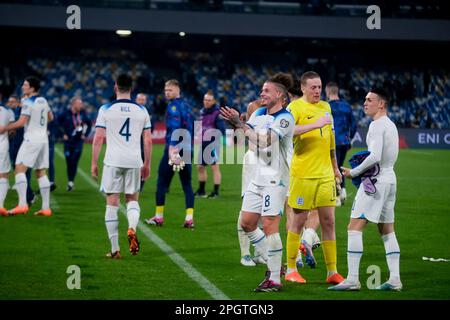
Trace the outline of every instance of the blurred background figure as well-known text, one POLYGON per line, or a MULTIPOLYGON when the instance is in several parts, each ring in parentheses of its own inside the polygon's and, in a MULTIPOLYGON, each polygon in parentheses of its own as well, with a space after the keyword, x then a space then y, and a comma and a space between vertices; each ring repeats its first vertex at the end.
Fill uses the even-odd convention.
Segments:
POLYGON ((92 126, 91 122, 87 116, 85 111, 83 110, 84 106, 82 99, 78 97, 73 97, 70 101, 70 105, 68 109, 61 114, 58 118, 58 124, 63 131, 64 149, 64 153, 66 161, 68 181, 67 187, 67 191, 72 191, 74 187, 74 182, 77 171, 78 163, 82 153, 84 141, 89 134, 92 126))

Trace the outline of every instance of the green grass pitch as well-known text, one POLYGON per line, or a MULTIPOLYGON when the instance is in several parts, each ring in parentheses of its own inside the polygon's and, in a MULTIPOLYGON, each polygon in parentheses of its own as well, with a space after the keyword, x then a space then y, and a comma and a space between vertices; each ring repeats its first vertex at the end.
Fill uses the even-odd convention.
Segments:
MULTIPOLYGON (((167 198, 164 227, 151 230, 163 240, 230 299, 299 299, 450 299, 450 263, 422 261, 422 256, 450 259, 450 239, 448 235, 450 224, 450 150, 401 150, 397 164, 398 188, 396 210, 396 231, 401 250, 400 266, 404 292, 374 292, 367 288, 366 281, 370 275, 366 271, 371 264, 381 267, 381 281, 385 280, 388 274, 383 245, 374 225, 368 225, 364 235, 364 253, 361 264, 360 277, 363 289, 359 292, 329 292, 325 280, 326 273, 321 249, 314 251, 319 264, 316 269, 303 268, 300 272, 309 282, 305 285, 284 283, 283 291, 276 293, 252 293, 253 289, 263 278, 265 266, 244 267, 239 264, 240 254, 236 231, 236 223, 240 205, 241 165, 222 165, 222 195, 216 199, 195 199, 195 230, 181 228, 184 218, 184 198, 178 177, 175 176, 167 198)), ((105 198, 79 173, 75 182, 75 190, 69 193, 64 189, 67 183, 65 161, 55 153, 56 179, 57 188, 51 195, 54 214, 51 218, 32 216, 0 217, 0 299, 212 299, 211 295, 193 280, 160 249, 142 233, 138 231, 142 251, 136 256, 129 255, 126 237, 127 223, 125 217, 120 213, 120 242, 123 259, 111 261, 104 256, 110 248, 104 222, 105 198), (66 283, 69 276, 66 272, 69 265, 78 265, 81 271, 81 290, 68 290, 66 283)), ((346 256, 347 236, 346 229, 355 188, 348 182, 349 200, 336 210, 336 227, 338 251, 338 268, 345 277, 347 271, 346 256)), ((163 148, 155 144, 152 162, 152 175, 140 197, 141 221, 154 214, 157 168, 163 148)), ((86 145, 79 168, 89 174, 91 145, 86 145)), ((17 198, 15 190, 10 190, 5 204, 9 208, 16 204, 17 198)), ((284 219, 281 227, 283 243, 285 243, 284 219)), ((212 189, 211 174, 210 170, 207 191, 212 189)), ((40 206, 39 200, 29 212, 37 211, 40 206)), ((194 169, 193 188, 197 188, 196 173, 194 169)), ((34 190, 37 183, 33 177, 34 190)))

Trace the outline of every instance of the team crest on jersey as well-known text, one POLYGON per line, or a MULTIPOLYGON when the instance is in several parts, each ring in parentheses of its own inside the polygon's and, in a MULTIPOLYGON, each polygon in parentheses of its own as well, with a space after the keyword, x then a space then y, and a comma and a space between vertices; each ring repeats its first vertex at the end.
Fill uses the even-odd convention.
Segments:
POLYGON ((302 197, 297 197, 297 204, 299 205, 303 205, 304 203, 304 198, 302 197))
POLYGON ((177 109, 176 106, 172 106, 172 108, 171 108, 174 113, 177 109))
POLYGON ((287 128, 289 125, 289 121, 288 121, 284 119, 283 118, 280 122, 281 129, 282 128, 287 128))

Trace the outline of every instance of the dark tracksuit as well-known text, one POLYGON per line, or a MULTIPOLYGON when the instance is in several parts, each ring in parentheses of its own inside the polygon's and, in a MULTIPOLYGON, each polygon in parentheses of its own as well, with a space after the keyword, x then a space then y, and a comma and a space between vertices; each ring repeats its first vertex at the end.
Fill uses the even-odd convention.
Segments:
MULTIPOLYGON (((185 202, 186 208, 194 208, 194 195, 191 184, 192 176, 192 161, 193 139, 193 118, 191 114, 190 107, 180 98, 178 98, 173 100, 169 101, 166 112, 166 138, 163 156, 159 164, 158 173, 158 177, 156 195, 156 206, 163 206, 165 203, 165 196, 174 175, 173 167, 168 164, 169 160, 169 146, 176 146, 181 139, 178 139, 174 141, 171 140, 172 134, 176 129, 184 129, 191 134, 189 141, 183 141, 182 149, 190 154, 190 162, 186 161, 184 169, 179 172, 180 179, 185 196, 185 202)), ((183 151, 179 154, 183 157, 183 151)))
MULTIPOLYGON (((356 132, 356 122, 353 115, 351 106, 344 100, 336 100, 328 101, 331 107, 334 124, 335 135, 336 145, 336 154, 338 167, 340 168, 344 163, 347 151, 351 148, 351 142, 356 132)), ((341 187, 345 189, 345 179, 342 179, 341 187)))
POLYGON ((77 171, 77 166, 83 150, 83 142, 82 135, 87 136, 89 135, 92 125, 90 120, 84 110, 78 113, 72 113, 72 109, 68 109, 61 114, 58 118, 58 123, 63 130, 64 133, 69 139, 64 141, 64 153, 66 160, 68 181, 74 181, 77 171))

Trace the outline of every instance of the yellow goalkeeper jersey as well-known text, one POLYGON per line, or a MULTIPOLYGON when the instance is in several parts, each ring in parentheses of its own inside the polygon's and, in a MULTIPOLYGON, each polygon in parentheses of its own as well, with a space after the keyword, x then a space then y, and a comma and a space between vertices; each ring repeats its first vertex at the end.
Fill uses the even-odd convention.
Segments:
MULTIPOLYGON (((331 161, 330 150, 335 150, 335 144, 334 129, 332 125, 327 125, 322 128, 313 130, 304 134, 295 136, 293 140, 294 144, 294 153, 291 164, 290 175, 297 178, 324 178, 329 177, 334 178, 334 174, 331 161)), ((303 125, 316 122, 319 118, 328 115, 331 117, 331 106, 326 102, 321 100, 316 104, 311 104, 300 98, 290 103, 288 108, 293 116, 296 125, 303 125)))

